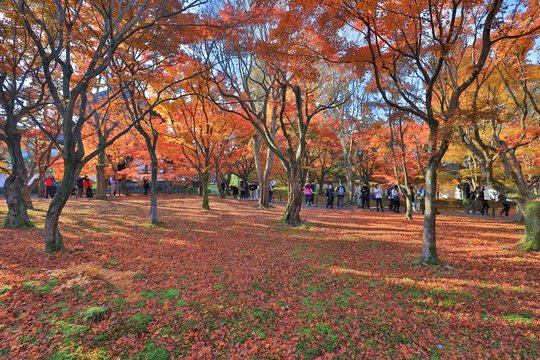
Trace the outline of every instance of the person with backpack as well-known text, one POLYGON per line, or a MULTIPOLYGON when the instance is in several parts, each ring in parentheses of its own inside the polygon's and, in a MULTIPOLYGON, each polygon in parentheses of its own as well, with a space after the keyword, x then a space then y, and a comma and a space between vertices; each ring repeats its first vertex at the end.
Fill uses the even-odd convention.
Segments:
POLYGON ((370 209, 370 189, 368 183, 364 183, 364 184, 361 189, 362 209, 370 209))
POLYGON ((51 175, 47 175, 44 180, 45 186, 45 198, 48 199, 50 195, 51 198, 55 197, 54 196, 53 191, 54 193, 53 185, 54 187, 54 177, 51 175))
POLYGON ((498 199, 499 201, 503 207, 503 208, 500 212, 501 217, 503 214, 507 217, 509 216, 510 204, 510 203, 506 197, 502 194, 499 194, 498 199))
POLYGON ((374 187, 372 194, 375 200, 376 204, 377 212, 379 212, 379 206, 381 212, 385 212, 384 211, 382 200, 382 190, 380 189, 378 184, 377 183, 374 187))
POLYGON ((338 199, 337 204, 338 208, 343 208, 344 206, 344 199, 346 191, 345 187, 340 182, 340 184, 337 189, 337 195, 338 199))
POLYGON ((313 191, 309 183, 306 183, 304 187, 303 191, 305 198, 305 206, 309 206, 308 207, 312 205, 312 197, 313 191))
POLYGON ((93 188, 92 190, 93 185, 91 180, 86 176, 85 175, 83 182, 83 187, 86 193, 86 197, 89 198, 93 198, 93 188))
POLYGON ((326 190, 326 197, 327 201, 326 208, 328 208, 333 209, 334 197, 334 191, 333 184, 330 182, 327 187, 326 190))
POLYGON ((229 188, 231 192, 234 199, 237 199, 239 191, 238 187, 234 185, 231 185, 229 188))
POLYGON ((145 177, 143 180, 143 187, 144 191, 143 192, 146 197, 148 194, 149 188, 150 190, 150 185, 147 179, 145 177))

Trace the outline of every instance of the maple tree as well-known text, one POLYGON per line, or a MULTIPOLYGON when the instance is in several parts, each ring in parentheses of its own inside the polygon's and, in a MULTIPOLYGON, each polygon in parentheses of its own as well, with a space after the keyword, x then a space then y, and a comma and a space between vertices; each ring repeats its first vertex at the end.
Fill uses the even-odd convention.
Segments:
MULTIPOLYGON (((254 18, 253 22, 234 27, 234 35, 230 32, 222 41, 214 43, 212 57, 214 71, 210 73, 209 79, 218 89, 220 97, 213 97, 214 101, 225 111, 233 112, 252 124, 262 139, 279 160, 287 173, 288 183, 288 199, 283 221, 291 225, 300 225, 300 213, 302 201, 303 169, 306 147, 306 138, 312 119, 326 111, 340 105, 343 101, 342 95, 330 90, 331 83, 326 82, 322 61, 316 61, 302 49, 307 41, 306 36, 307 32, 301 26, 302 17, 296 17, 299 8, 289 5, 269 4, 264 7, 244 9, 240 6, 226 9, 225 16, 230 16, 231 12, 242 14, 247 18, 254 18), (275 136, 274 124, 277 125, 279 135, 275 136), (275 141, 280 137, 284 140, 280 142, 275 141)), ((269 179, 264 179, 260 186, 266 191, 269 179)))
MULTIPOLYGON (((196 0, 192 2, 167 3, 147 1, 141 2, 117 3, 118 6, 103 6, 99 3, 76 1, 62 3, 58 1, 47 1, 36 4, 29 1, 21 0, 15 2, 33 46, 39 55, 40 65, 40 76, 62 121, 62 138, 58 139, 49 133, 49 137, 63 156, 63 177, 57 193, 50 205, 44 231, 45 237, 45 250, 50 253, 64 249, 62 236, 58 228, 60 215, 74 187, 76 178, 85 164, 131 128, 129 126, 86 155, 82 138, 82 129, 98 110, 116 98, 123 88, 111 91, 110 95, 95 105, 89 100, 94 92, 99 91, 100 86, 96 79, 110 69, 114 55, 121 46, 141 33, 168 21, 180 14, 187 13, 201 2, 196 0)), ((35 125, 45 130, 38 120, 35 125)))
MULTIPOLYGON (((369 64, 379 93, 387 105, 415 116, 425 122, 429 127, 426 175, 426 191, 423 240, 421 261, 427 263, 438 263, 435 228, 437 211, 434 205, 437 183, 437 171, 451 140, 450 126, 455 120, 455 114, 460 104, 459 99, 473 83, 482 70, 489 56, 492 45, 507 38, 523 36, 539 30, 534 15, 538 10, 534 4, 519 2, 509 5, 514 11, 501 10, 503 1, 476 2, 448 1, 419 1, 412 6, 409 1, 363 3, 356 1, 338 1, 333 10, 341 15, 332 21, 333 29, 345 29, 361 35, 356 47, 350 50, 348 60, 369 64), (497 29, 498 16, 505 17, 504 26, 497 29), (478 16, 484 20, 480 27, 476 22, 478 16), (344 24, 340 26, 339 19, 344 19, 344 24)), ((326 23, 331 12, 325 12, 321 19, 326 23)))
POLYGON ((43 87, 33 74, 39 66, 37 50, 31 46, 32 40, 24 28, 22 15, 18 10, 16 4, 9 2, 3 2, 0 6, 0 11, 3 15, 0 24, 0 93, 0 141, 5 143, 9 153, 10 161, 9 175, 4 184, 8 213, 3 225, 9 228, 32 227, 26 208, 30 205, 27 190, 28 170, 25 164, 21 142, 22 137, 21 130, 22 122, 28 122, 31 114, 42 107, 45 94, 43 87))
POLYGON ((243 136, 241 128, 241 123, 235 114, 221 111, 215 104, 208 99, 207 93, 209 89, 204 89, 205 83, 202 78, 194 78, 187 86, 187 93, 192 94, 198 91, 199 95, 185 96, 166 105, 166 114, 170 129, 168 136, 169 140, 176 144, 183 155, 187 165, 196 170, 202 187, 202 208, 210 211, 209 198, 209 182, 212 169, 216 169, 216 186, 221 187, 219 179, 219 171, 226 159, 233 156, 238 144, 243 142, 243 136))
MULTIPOLYGON (((540 184, 540 174, 535 166, 527 167, 527 162, 536 162, 540 155, 540 106, 536 96, 538 84, 533 74, 535 66, 527 61, 527 55, 532 48, 532 41, 528 39, 511 45, 511 56, 503 56, 501 63, 494 59, 494 65, 485 71, 482 78, 476 81, 473 94, 469 97, 468 110, 462 111, 463 122, 459 128, 459 136, 463 144, 478 162, 481 174, 487 183, 492 186, 502 195, 516 202, 519 213, 526 223, 523 248, 529 250, 540 250, 540 237, 536 230, 540 221, 539 213, 534 208, 538 205, 533 202, 537 195, 535 191, 540 184)), ((497 52, 507 51, 506 47, 497 52)))

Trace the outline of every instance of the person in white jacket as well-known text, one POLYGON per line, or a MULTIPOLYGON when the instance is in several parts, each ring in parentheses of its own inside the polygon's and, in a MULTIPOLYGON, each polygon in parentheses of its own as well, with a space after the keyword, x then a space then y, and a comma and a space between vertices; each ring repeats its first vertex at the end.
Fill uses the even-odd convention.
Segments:
POLYGON ((379 206, 381 212, 385 212, 384 211, 382 200, 382 190, 380 189, 378 184, 376 184, 374 188, 372 193, 376 203, 377 212, 379 212, 379 206))
POLYGON ((399 190, 398 185, 394 185, 396 186, 391 190, 391 195, 393 202, 393 208, 394 212, 399 213, 400 207, 400 194, 399 190))

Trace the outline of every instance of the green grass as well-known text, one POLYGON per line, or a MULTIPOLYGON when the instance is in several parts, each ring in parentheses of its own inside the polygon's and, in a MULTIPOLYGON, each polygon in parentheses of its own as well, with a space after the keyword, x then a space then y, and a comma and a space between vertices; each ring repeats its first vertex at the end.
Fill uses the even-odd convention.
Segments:
POLYGON ((140 360, 169 360, 171 356, 166 348, 157 346, 156 344, 149 340, 145 345, 145 350, 134 355, 133 359, 140 360))
POLYGON ((59 328, 59 332, 67 336, 77 335, 78 334, 88 332, 90 329, 90 327, 85 325, 81 325, 65 322, 67 321, 59 321, 55 323, 59 328))
POLYGON ((8 292, 11 288, 9 285, 2 285, 4 286, 0 286, 0 295, 4 295, 3 294, 8 292))
POLYGON ((128 321, 127 330, 128 330, 135 333, 141 333, 146 332, 147 329, 149 325, 153 320, 153 316, 148 314, 137 314, 131 316, 128 321))
POLYGON ((174 299, 180 296, 181 294, 180 290, 176 289, 172 288, 174 289, 169 289, 164 292, 162 296, 164 300, 165 299, 170 300, 170 299, 174 299))
POLYGON ((103 314, 107 312, 107 307, 101 306, 93 306, 95 307, 91 307, 80 313, 80 316, 85 320, 89 320, 97 316, 97 314, 103 314))
POLYGON ((506 321, 509 322, 519 324, 524 324, 531 325, 532 323, 532 312, 527 311, 523 311, 519 314, 509 314, 501 317, 501 319, 506 321))

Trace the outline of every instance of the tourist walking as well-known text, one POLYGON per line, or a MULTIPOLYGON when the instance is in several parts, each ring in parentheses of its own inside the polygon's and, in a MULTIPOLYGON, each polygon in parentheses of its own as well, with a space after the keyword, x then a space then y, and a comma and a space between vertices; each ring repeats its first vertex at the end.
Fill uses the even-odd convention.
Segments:
POLYGON ((372 194, 376 203, 377 212, 379 212, 379 207, 381 212, 385 212, 384 211, 382 200, 382 190, 380 189, 378 184, 377 183, 374 187, 372 194))
POLYGON ((150 186, 149 182, 145 177, 143 180, 143 190, 144 190, 143 192, 145 196, 148 195, 148 190, 149 192, 150 186))
POLYGON ((116 196, 117 181, 115 176, 111 176, 109 179, 110 191, 110 196, 112 197, 116 196))
POLYGON ((364 183, 364 184, 361 189, 362 209, 370 209, 370 189, 368 183, 364 183))
POLYGON ((481 203, 481 214, 484 215, 484 214, 488 215, 489 209, 490 208, 485 193, 485 189, 483 186, 479 194, 479 200, 481 203))
POLYGON ((510 207, 510 203, 506 197, 502 194, 499 194, 498 199, 501 204, 503 207, 501 211, 500 210, 500 215, 505 215, 507 218, 509 215, 510 207))
POLYGON ((269 203, 272 203, 273 201, 274 185, 272 181, 268 181, 268 195, 269 203))
POLYGON ((337 203, 337 207, 339 208, 343 208, 344 206, 344 199, 346 192, 346 190, 341 182, 336 191, 338 199, 337 203))
POLYGON ((53 198, 54 196, 54 176, 50 175, 47 175, 44 180, 45 186, 45 196, 47 200, 49 197, 53 198))
POLYGON ((400 207, 400 195, 398 185, 395 185, 393 189, 391 191, 391 195, 393 207, 393 211, 396 213, 399 213, 400 207))
POLYGON ((309 207, 310 206, 312 205, 312 197, 313 191, 309 183, 306 183, 304 187, 303 191, 305 198, 305 205, 309 207))
POLYGON ((93 185, 92 181, 87 177, 89 176, 85 176, 83 180, 83 189, 85 190, 86 194, 86 198, 93 198, 93 188, 92 190, 93 185))
POLYGON ((331 183, 329 183, 326 189, 326 197, 327 201, 326 208, 328 208, 333 209, 334 197, 334 191, 333 184, 331 183))
MULTIPOLYGON (((471 191, 469 195, 467 211, 467 213, 472 214, 476 212, 476 207, 475 207, 477 195, 477 191, 471 191)), ((477 189, 478 191, 478 188, 477 189)))

